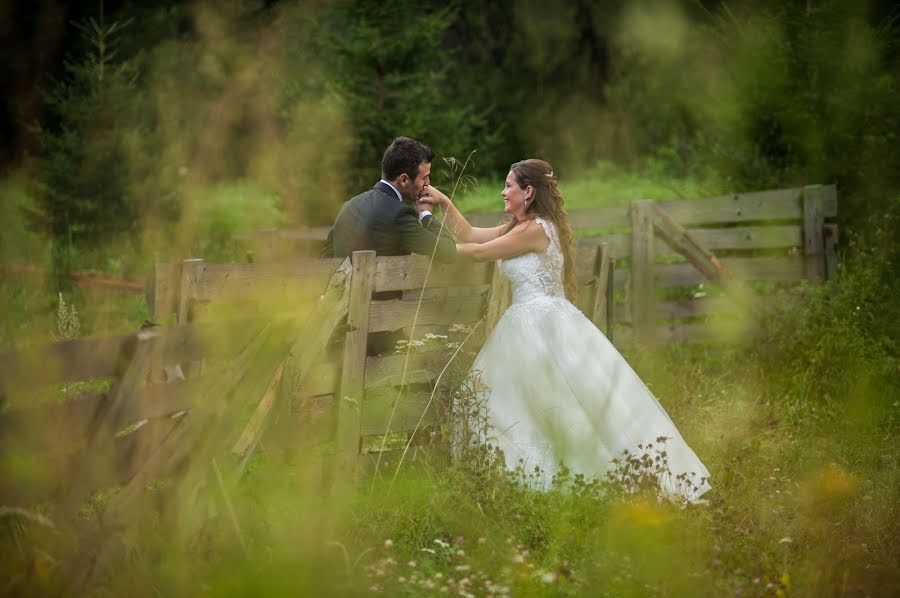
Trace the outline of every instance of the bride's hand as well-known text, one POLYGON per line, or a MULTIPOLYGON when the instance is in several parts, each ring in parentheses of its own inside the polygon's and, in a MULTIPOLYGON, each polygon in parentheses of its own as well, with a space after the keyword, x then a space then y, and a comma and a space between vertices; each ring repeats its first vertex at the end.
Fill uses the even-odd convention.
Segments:
POLYGON ((428 185, 424 187, 417 201, 421 203, 444 207, 450 202, 449 198, 440 191, 431 185, 428 185))

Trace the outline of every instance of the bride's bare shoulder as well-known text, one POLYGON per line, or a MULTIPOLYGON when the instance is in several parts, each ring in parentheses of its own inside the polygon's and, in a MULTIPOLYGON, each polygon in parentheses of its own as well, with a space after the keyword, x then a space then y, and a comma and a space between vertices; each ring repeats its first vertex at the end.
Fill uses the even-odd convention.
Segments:
POLYGON ((530 242, 535 250, 542 251, 546 248, 549 240, 542 224, 535 219, 527 219, 517 224, 511 232, 515 232, 530 242))

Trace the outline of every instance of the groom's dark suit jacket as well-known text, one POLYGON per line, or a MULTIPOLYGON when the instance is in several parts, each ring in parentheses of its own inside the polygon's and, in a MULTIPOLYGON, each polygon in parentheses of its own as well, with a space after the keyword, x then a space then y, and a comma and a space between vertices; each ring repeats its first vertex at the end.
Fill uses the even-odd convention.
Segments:
POLYGON ((374 188, 354 197, 343 204, 329 233, 321 253, 322 257, 347 257, 354 251, 373 250, 380 256, 391 256, 415 254, 431 255, 437 245, 435 256, 436 261, 447 263, 455 261, 456 255, 455 242, 447 230, 441 231, 441 223, 436 217, 428 216, 421 223, 415 210, 401 201, 393 189, 383 182, 378 182, 374 188))

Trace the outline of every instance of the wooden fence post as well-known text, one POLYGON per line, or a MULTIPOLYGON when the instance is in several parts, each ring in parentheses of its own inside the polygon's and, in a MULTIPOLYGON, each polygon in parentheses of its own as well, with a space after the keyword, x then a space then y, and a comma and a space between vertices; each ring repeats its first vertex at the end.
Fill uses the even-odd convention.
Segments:
POLYGON ((838 227, 834 224, 825 224, 824 231, 825 268, 826 280, 833 280, 837 275, 838 266, 837 263, 836 246, 838 242, 838 227))
POLYGON ((364 380, 370 309, 376 269, 376 253, 372 251, 353 252, 348 313, 338 405, 337 444, 339 475, 346 477, 354 476, 359 452, 361 412, 364 395, 364 380))
POLYGON ((149 311, 154 322, 161 324, 172 314, 176 313, 178 309, 179 295, 178 289, 181 278, 181 263, 163 263, 155 262, 152 282, 147 294, 149 311))
POLYGON ((192 299, 197 285, 199 273, 205 262, 201 259, 187 259, 182 264, 177 306, 177 322, 180 324, 188 324, 191 318, 192 299))
MULTIPOLYGON (((177 323, 182 325, 187 324, 193 319, 193 300, 200 273, 205 263, 203 259, 188 259, 181 264, 181 274, 177 300, 177 323)), ((189 378, 201 375, 203 361, 199 360, 185 364, 183 374, 189 378)))
POLYGON ((595 264, 595 295, 592 313, 592 319, 595 325, 609 337, 609 310, 609 306, 611 302, 610 274, 611 266, 611 251, 608 243, 603 243, 599 246, 595 264))
POLYGON ((654 215, 652 202, 645 200, 632 202, 631 207, 632 234, 631 281, 632 318, 636 340, 640 342, 651 342, 654 330, 653 310, 655 299, 655 291, 653 266, 655 260, 653 219, 654 215))
POLYGON ((825 279, 824 211, 825 193, 834 187, 825 187, 821 185, 804 186, 803 193, 803 220, 804 242, 805 268, 807 279, 811 282, 819 282, 825 279))

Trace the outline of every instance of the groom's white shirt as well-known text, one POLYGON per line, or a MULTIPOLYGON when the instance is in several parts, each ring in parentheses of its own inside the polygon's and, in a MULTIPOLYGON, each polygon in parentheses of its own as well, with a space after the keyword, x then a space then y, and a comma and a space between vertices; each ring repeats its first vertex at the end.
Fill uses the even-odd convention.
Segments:
MULTIPOLYGON (((388 181, 382 178, 380 182, 384 183, 390 187, 395 193, 400 201, 402 202, 402 196, 400 192, 388 181)), ((432 216, 432 212, 426 210, 421 212, 418 216, 420 222, 427 216, 432 216)))

